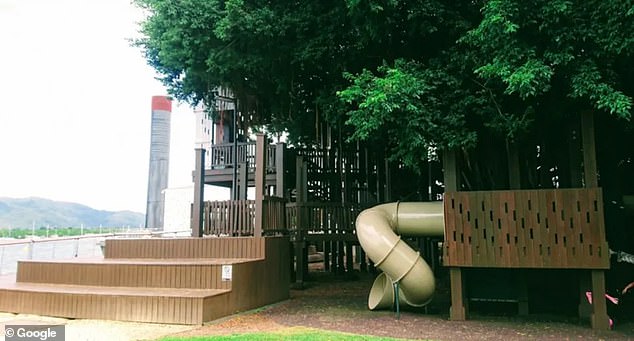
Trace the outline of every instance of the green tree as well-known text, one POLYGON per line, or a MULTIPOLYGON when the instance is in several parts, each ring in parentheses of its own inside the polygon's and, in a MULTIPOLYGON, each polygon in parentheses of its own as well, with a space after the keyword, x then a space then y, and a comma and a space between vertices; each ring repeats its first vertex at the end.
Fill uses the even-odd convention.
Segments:
POLYGON ((557 136, 581 110, 592 109, 626 120, 631 116, 634 72, 631 66, 634 40, 634 12, 631 1, 503 0, 484 1, 402 0, 291 1, 231 0, 134 0, 150 14, 142 24, 143 39, 136 41, 175 97, 193 104, 200 102, 210 105, 214 100, 214 89, 221 85, 233 90, 250 125, 268 125, 272 131, 288 130, 292 140, 307 143, 314 139, 315 122, 322 117, 341 129, 344 139, 367 141, 414 168, 419 167, 431 148, 460 147, 467 150, 470 167, 484 177, 494 177, 504 161, 481 153, 479 148, 494 149, 505 143, 522 143, 532 149, 544 142, 535 140, 535 131, 557 136))
MULTIPOLYGON (((525 168, 534 173, 542 166, 538 174, 532 174, 534 184, 551 182, 550 175, 542 169, 561 168, 561 162, 551 159, 555 149, 564 154, 568 152, 561 143, 578 120, 578 114, 584 110, 593 109, 600 113, 610 113, 621 120, 629 120, 632 112, 632 97, 634 90, 632 61, 634 32, 632 1, 526 1, 500 0, 456 4, 446 1, 435 7, 443 25, 435 27, 445 40, 425 39, 426 35, 415 32, 425 47, 433 51, 413 56, 403 54, 403 61, 347 76, 352 84, 339 93, 341 100, 349 105, 347 122, 355 128, 355 138, 371 139, 369 132, 386 132, 383 138, 396 140, 391 143, 393 153, 413 167, 425 154, 419 147, 466 147, 466 168, 495 187, 495 178, 505 177, 504 145, 518 143, 527 155, 525 168), (421 119, 435 117, 434 123, 420 124, 414 117, 421 119), (412 72, 411 64, 423 72, 412 72), (429 84, 436 84, 431 92, 429 84), (541 147, 541 153, 534 152, 541 147)), ((372 2, 366 7, 359 6, 360 16, 372 17, 373 12, 400 11, 399 18, 407 18, 412 9, 403 10, 403 1, 390 1, 386 3, 372 2)), ((609 118, 599 114, 599 120, 609 118)))
POLYGON ((327 98, 341 82, 349 61, 360 59, 362 51, 356 44, 356 32, 347 19, 347 8, 343 2, 311 2, 281 1, 269 2, 249 0, 205 1, 184 0, 179 2, 159 0, 136 0, 137 4, 148 11, 149 17, 141 24, 145 37, 135 42, 142 47, 148 61, 158 72, 172 95, 181 100, 194 104, 203 102, 210 107, 214 100, 213 90, 220 86, 228 87, 238 96, 241 110, 249 120, 251 125, 268 124, 275 130, 288 129, 295 140, 310 139, 311 126, 320 98, 324 103, 333 101, 327 98))
POLYGON ((544 1, 525 1, 500 0, 487 2, 482 9, 483 17, 478 26, 468 32, 460 41, 471 47, 481 60, 474 72, 485 81, 500 82, 506 95, 514 95, 526 101, 555 92, 560 99, 567 97, 571 100, 577 100, 598 110, 609 112, 623 118, 630 118, 632 111, 632 72, 631 64, 634 51, 634 6, 631 1, 570 1, 566 0, 544 1))

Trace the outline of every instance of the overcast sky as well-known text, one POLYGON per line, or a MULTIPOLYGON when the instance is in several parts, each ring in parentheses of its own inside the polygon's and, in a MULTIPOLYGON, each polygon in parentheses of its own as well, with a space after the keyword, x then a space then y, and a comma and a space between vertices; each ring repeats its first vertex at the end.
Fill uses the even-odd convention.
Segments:
MULTIPOLYGON (((81 203, 98 209, 113 210, 131 210, 144 213, 146 204, 151 108, 151 96, 167 94, 138 49, 129 46, 127 39, 138 36, 138 23, 143 14, 127 0, 0 0, 0 197, 37 197, 81 203)), ((174 106, 172 118, 172 146, 170 158, 170 187, 189 186, 194 165, 194 117, 191 109, 186 105, 174 106)))

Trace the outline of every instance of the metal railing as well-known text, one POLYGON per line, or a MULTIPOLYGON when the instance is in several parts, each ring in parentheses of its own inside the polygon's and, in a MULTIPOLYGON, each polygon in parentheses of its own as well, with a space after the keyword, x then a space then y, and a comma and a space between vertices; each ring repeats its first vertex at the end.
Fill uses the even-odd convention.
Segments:
POLYGON ((25 239, 0 241, 0 275, 16 273, 18 260, 41 260, 58 259, 104 257, 98 242, 107 236, 111 236, 111 234, 100 234, 98 235, 87 235, 70 237, 32 239, 25 239))
POLYGON ((16 273, 17 269, 17 264, 19 260, 46 260, 80 258, 103 258, 102 246, 106 238, 131 238, 175 236, 181 236, 185 234, 191 235, 191 230, 180 230, 178 231, 127 231, 111 233, 80 235, 82 236, 57 237, 49 238, 33 238, 0 240, 0 275, 16 273))

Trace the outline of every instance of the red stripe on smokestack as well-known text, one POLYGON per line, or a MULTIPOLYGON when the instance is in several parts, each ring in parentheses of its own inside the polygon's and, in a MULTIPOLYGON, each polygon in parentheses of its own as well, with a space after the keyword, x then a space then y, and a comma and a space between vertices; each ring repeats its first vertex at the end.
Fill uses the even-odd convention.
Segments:
POLYGON ((152 110, 161 110, 171 112, 172 110, 172 102, 171 97, 165 96, 153 96, 152 99, 152 110))

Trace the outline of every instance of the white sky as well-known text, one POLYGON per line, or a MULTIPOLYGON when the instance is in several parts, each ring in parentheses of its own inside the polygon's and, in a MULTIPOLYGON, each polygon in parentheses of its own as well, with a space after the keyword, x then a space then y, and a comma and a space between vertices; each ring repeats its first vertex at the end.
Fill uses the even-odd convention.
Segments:
MULTIPOLYGON (((155 77, 153 69, 147 65, 140 50, 129 46, 127 39, 138 36, 138 23, 143 14, 126 0, 0 0, 0 197, 23 197, 36 196, 56 200, 76 202, 99 209, 145 211, 149 157, 151 106, 151 96, 167 94, 155 77)), ((173 105, 169 187, 189 186, 194 165, 194 116, 190 107, 173 105)))

